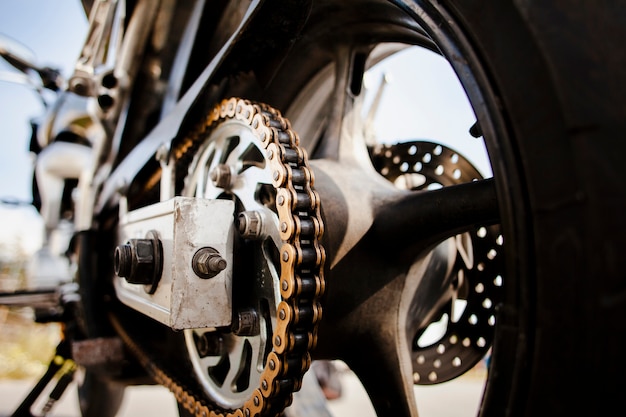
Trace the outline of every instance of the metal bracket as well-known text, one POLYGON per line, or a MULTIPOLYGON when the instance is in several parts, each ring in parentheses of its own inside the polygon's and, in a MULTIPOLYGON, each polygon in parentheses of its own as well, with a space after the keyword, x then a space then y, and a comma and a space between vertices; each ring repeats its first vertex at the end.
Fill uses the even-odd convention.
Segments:
POLYGON ((232 278, 234 223, 234 202, 226 200, 210 200, 188 197, 177 197, 121 215, 118 242, 122 245, 132 239, 143 239, 148 232, 156 233, 162 245, 162 271, 156 287, 147 292, 144 285, 129 283, 126 279, 119 277, 115 279, 116 292, 121 301, 133 308, 177 330, 193 328, 229 326, 232 321, 232 278), (224 262, 220 264, 221 269, 210 279, 198 276, 194 269, 194 256, 200 249, 208 247, 213 248, 224 262))

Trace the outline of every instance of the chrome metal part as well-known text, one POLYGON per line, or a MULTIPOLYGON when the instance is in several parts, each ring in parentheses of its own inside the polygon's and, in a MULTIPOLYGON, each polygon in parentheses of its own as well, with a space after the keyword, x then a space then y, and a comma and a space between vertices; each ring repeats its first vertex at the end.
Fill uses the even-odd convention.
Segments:
POLYGON ((89 18, 91 31, 87 34, 87 39, 76 65, 75 71, 69 82, 69 89, 75 93, 82 96, 88 96, 92 94, 96 86, 93 83, 93 77, 97 72, 104 65, 112 60, 110 53, 115 51, 121 37, 119 33, 120 28, 120 24, 119 20, 124 17, 118 14, 118 0, 102 0, 96 2, 93 7, 89 18))
POLYGON ((0 37, 0 56, 20 71, 25 72, 32 69, 37 71, 38 67, 36 56, 28 47, 17 41, 3 34, 0 37))
POLYGON ((61 93, 54 106, 42 121, 40 126, 37 131, 37 140, 39 145, 43 148, 49 145, 61 134, 65 134, 70 133, 81 139, 85 143, 96 146, 105 138, 105 132, 102 124, 98 121, 89 105, 89 99, 78 95, 70 91, 66 91, 61 93))
MULTIPOLYGON (((119 278, 115 280, 116 293, 124 303, 153 318, 177 330, 191 328, 229 326, 232 320, 231 289, 234 226, 233 217, 234 205, 232 201, 222 200, 210 200, 180 197, 175 198, 120 215, 119 242, 125 244, 133 239, 143 242, 149 231, 157 235, 162 247, 162 274, 157 286, 131 284, 125 279, 119 278), (226 263, 218 262, 218 266, 224 266, 223 270, 211 279, 199 279, 192 267, 194 255, 200 250, 208 247, 214 248, 226 263)), ((122 249, 119 253, 120 261, 126 250, 122 249)))
POLYGON ((36 161, 35 172, 42 203, 41 212, 47 232, 50 233, 59 226, 62 198, 66 180, 71 179, 83 180, 89 176, 91 165, 92 152, 90 147, 75 143, 63 142, 54 142, 42 150, 36 161))
POLYGON ((169 143, 163 143, 158 149, 154 158, 158 161, 161 168, 160 189, 160 201, 165 201, 175 197, 174 182, 175 184, 175 165, 171 157, 169 143))

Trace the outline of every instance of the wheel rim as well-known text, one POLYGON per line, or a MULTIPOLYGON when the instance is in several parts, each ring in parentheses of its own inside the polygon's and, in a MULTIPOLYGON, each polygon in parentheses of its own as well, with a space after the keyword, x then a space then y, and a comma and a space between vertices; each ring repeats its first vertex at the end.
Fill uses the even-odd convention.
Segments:
MULTIPOLYGON (((329 32, 337 29, 337 39, 348 39, 347 44, 332 49, 330 62, 321 66, 315 77, 308 78, 306 83, 297 87, 303 93, 293 100, 286 99, 287 114, 313 157, 327 158, 342 150, 324 148, 324 144, 333 141, 324 139, 341 137, 334 113, 325 109, 343 108, 345 103, 332 94, 338 91, 347 91, 351 82, 347 81, 350 76, 346 70, 353 63, 340 61, 347 56, 349 61, 360 53, 370 54, 370 63, 365 65, 373 65, 387 56, 388 52, 382 52, 376 57, 377 49, 373 46, 386 39, 391 49, 402 49, 394 45, 400 40, 409 45, 418 45, 430 51, 438 51, 442 56, 467 58, 451 60, 451 64, 467 95, 472 103, 472 109, 480 127, 478 136, 482 136, 495 159, 500 159, 500 142, 506 140, 504 124, 496 108, 494 96, 490 86, 480 69, 480 62, 456 27, 449 27, 441 21, 453 22, 454 18, 441 16, 446 11, 430 9, 428 5, 423 9, 412 3, 401 7, 410 10, 410 14, 420 26, 412 26, 401 20, 385 20, 384 13, 371 20, 376 21, 367 27, 367 35, 351 17, 341 30, 336 23, 342 19, 337 17, 335 24, 326 22, 331 28, 329 32), (351 24, 355 27, 354 33, 349 33, 351 24), (347 79, 342 85, 341 77, 347 79), (409 26, 411 34, 406 33, 409 26)), ((499 262, 503 253, 501 232, 487 229, 487 238, 475 236, 480 242, 488 242, 485 246, 498 246, 499 262)), ((498 287, 497 291, 502 293, 500 273, 491 271, 490 285, 498 287)), ((474 363, 488 348, 488 343, 478 347, 479 354, 467 362, 474 363)), ((488 319, 489 326, 493 328, 495 304, 491 304, 488 319)), ((516 364, 505 364, 502 369, 502 375, 512 372, 516 364)), ((307 66, 306 59, 295 54, 295 62, 302 58, 301 66, 307 66)), ((507 276, 507 282, 514 286, 516 281, 507 276)), ((511 209, 509 204, 503 203, 502 210, 511 209)), ((435 379, 439 382, 450 378, 439 376, 435 379)), ((433 382, 420 377, 421 384, 433 382)), ((431 363, 436 363, 439 354, 432 358, 431 363)), ((354 107, 362 105, 357 97, 354 107)), ((420 361, 420 355, 416 354, 413 361, 420 361)), ((344 109, 344 115, 339 115, 339 120, 343 121, 346 113, 344 109)), ((279 103, 283 97, 279 95, 276 99, 279 103)), ((501 196, 512 192, 508 189, 501 196)), ((507 243, 507 251, 513 247, 507 243)), ((487 253, 492 249, 485 249, 483 253, 487 253)), ((481 302, 491 302, 483 298, 481 302)), ((285 72, 293 69, 289 66, 285 72)))
MULTIPOLYGON (((284 110, 312 158, 333 158, 340 154, 347 155, 343 138, 346 121, 355 118, 353 110, 362 104, 353 78, 362 76, 365 69, 388 55, 386 51, 377 56, 377 45, 385 44, 394 49, 398 43, 421 47, 447 57, 472 104, 473 115, 495 160, 500 158, 499 142, 506 142, 504 125, 490 85, 481 71, 481 64, 457 26, 453 26, 454 19, 446 15, 444 10, 434 10, 430 5, 402 4, 398 8, 387 2, 375 0, 361 2, 327 3, 322 1, 320 14, 312 17, 304 28, 300 43, 296 43, 279 69, 271 68, 272 78, 261 94, 262 100, 284 110), (360 60, 364 65, 360 69, 352 65, 360 60), (323 9, 330 6, 332 12, 323 9), (318 47, 324 51, 320 55, 318 47)), ((413 414, 408 398, 393 397, 407 405, 388 407, 387 399, 378 397, 393 396, 394 388, 380 386, 373 375, 368 375, 370 395, 379 413, 413 414)), ((227 88, 219 94, 248 94, 252 97, 259 97, 257 86, 246 93, 245 81, 229 93, 227 88)), ((497 181, 500 196, 508 196, 510 192, 501 181, 497 181)), ((499 375, 511 375, 516 364, 507 365, 499 375)), ((515 280, 506 275, 507 286, 515 286, 515 280)), ((501 204, 503 211, 511 210, 511 206, 507 201, 501 204)), ((512 247, 507 239, 507 252, 512 247)), ((504 230, 511 230, 510 225, 505 225, 504 230)), ((365 119, 359 127, 364 127, 365 119)), ((349 143, 355 138, 347 138, 349 143)), ((410 376, 414 372, 411 365, 410 376)))

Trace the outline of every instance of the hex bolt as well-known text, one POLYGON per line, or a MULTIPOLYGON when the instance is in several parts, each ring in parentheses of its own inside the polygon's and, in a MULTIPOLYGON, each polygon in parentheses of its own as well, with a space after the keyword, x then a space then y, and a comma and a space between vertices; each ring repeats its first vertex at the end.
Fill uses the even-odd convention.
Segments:
POLYGON ((232 178, 231 170, 228 164, 220 164, 211 169, 210 176, 211 180, 216 187, 223 188, 229 188, 232 178))
POLYGON ((120 277, 125 278, 128 283, 150 286, 147 290, 149 293, 153 293, 160 278, 162 269, 162 249, 160 241, 150 232, 148 237, 153 238, 139 239, 131 239, 126 243, 119 246, 115 249, 114 258, 114 269, 116 274, 120 277))
POLYGON ((205 247, 198 250, 194 255, 192 261, 192 268, 198 277, 205 279, 211 278, 217 275, 227 267, 227 261, 223 258, 216 249, 209 247, 205 247))
POLYGON ((194 334, 194 339, 197 351, 200 357, 215 356, 221 356, 224 348, 223 338, 220 334, 213 332, 204 332, 202 335, 194 334))
POLYGON ((259 323, 257 311, 253 309, 243 309, 238 311, 234 318, 231 329, 235 335, 242 336, 253 336, 259 333, 259 323))
POLYGON ((258 239, 261 237, 262 227, 262 219, 261 214, 257 211, 244 211, 239 214, 237 224, 239 233, 243 238, 248 239, 258 239))

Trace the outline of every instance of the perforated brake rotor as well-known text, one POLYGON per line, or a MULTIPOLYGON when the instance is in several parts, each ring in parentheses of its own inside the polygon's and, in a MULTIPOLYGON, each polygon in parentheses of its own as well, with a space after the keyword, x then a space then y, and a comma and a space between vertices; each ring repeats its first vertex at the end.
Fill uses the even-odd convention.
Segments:
MULTIPOLYGON (((499 226, 476 227, 465 235, 471 239, 473 262, 462 261, 460 253, 454 266, 456 297, 435 315, 436 323, 419 330, 413 339, 411 355, 413 363, 414 382, 423 386, 444 382, 456 378, 470 369, 483 358, 493 341, 495 321, 495 308, 502 296, 504 261, 503 241, 499 226)), ((372 161, 377 171, 400 188, 412 190, 425 190, 474 181, 482 178, 478 170, 463 156, 451 149, 439 144, 423 141, 413 141, 389 145, 380 145, 371 150, 372 161)))

